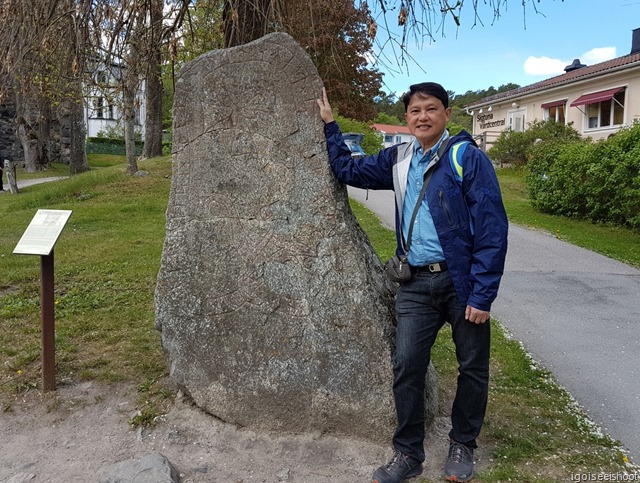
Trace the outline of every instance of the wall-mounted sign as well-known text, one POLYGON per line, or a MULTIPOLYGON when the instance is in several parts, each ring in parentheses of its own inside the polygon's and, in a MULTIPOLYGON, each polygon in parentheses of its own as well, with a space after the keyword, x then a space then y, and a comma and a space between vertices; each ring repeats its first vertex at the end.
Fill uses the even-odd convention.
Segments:
POLYGON ((72 212, 71 210, 53 210, 39 209, 30 223, 14 250, 14 254, 38 255, 45 256, 50 254, 72 212))
POLYGON ((480 125, 480 129, 486 129, 500 126, 504 126, 506 123, 506 119, 501 119, 493 120, 493 113, 489 113, 487 114, 478 114, 477 119, 480 125))

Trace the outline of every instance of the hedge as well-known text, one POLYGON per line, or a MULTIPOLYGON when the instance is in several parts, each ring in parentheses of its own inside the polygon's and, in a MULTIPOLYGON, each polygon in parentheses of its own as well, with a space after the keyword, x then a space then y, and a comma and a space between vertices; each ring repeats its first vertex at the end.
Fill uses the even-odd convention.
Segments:
POLYGON ((608 222, 640 230, 640 123, 635 122, 632 126, 624 128, 607 140, 592 142, 588 140, 566 142, 554 141, 540 143, 531 149, 528 165, 529 173, 527 180, 532 206, 543 212, 587 219, 593 222, 608 222))
MULTIPOLYGON (((123 139, 115 138, 93 137, 88 137, 86 144, 86 150, 88 154, 105 154, 124 155, 126 154, 125 147, 125 142, 123 139)), ((163 154, 171 154, 171 142, 163 142, 163 154)), ((137 156, 141 155, 144 144, 142 141, 136 141, 136 154, 137 156)))

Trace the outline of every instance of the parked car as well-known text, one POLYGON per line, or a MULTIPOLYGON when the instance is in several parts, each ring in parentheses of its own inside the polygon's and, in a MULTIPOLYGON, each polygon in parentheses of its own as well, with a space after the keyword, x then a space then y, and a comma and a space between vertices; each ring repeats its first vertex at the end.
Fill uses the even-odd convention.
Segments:
POLYGON ((346 144, 350 150, 352 158, 360 158, 366 155, 362 148, 360 144, 364 138, 363 134, 352 132, 344 133, 343 136, 346 144))

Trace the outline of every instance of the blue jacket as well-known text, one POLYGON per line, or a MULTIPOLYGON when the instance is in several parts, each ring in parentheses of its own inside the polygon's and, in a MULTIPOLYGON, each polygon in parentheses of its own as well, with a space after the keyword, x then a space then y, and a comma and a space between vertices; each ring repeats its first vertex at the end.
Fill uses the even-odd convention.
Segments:
MULTIPOLYGON (((488 311, 496 297, 503 272, 507 246, 508 223, 495 170, 486 154, 480 150, 467 132, 463 131, 452 138, 440 161, 431 162, 427 168, 434 170, 425 195, 459 300, 462 304, 488 311), (461 158, 463 169, 463 183, 458 182, 449 161, 449 150, 458 141, 470 141, 461 158)), ((401 247, 402 208, 406 188, 409 165, 413 154, 413 143, 404 143, 381 150, 378 154, 358 159, 353 159, 336 122, 325 124, 325 133, 329 155, 333 170, 338 180, 345 184, 364 189, 381 189, 394 190, 396 202, 395 208, 397 251, 398 255, 404 254, 401 247)))

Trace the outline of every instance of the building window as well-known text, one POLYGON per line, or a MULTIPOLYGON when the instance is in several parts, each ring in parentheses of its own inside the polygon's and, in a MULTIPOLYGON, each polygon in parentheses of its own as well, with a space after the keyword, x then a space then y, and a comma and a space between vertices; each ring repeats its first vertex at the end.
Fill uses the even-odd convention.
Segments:
POLYGON ((384 142, 387 143, 393 143, 393 136, 391 135, 385 135, 384 138, 384 142))
POLYGON ((554 103, 545 109, 544 118, 546 120, 554 120, 555 122, 565 124, 566 120, 565 116, 566 102, 560 103, 554 103))
POLYGON ((101 85, 105 85, 107 82, 107 75, 105 71, 99 71, 96 77, 97 83, 101 85))
POLYGON ((102 119, 104 116, 103 108, 104 106, 104 99, 101 97, 99 97, 94 99, 94 117, 102 119))
POLYGON ((586 111, 587 129, 594 129, 622 125, 624 121, 624 110, 625 92, 622 91, 615 94, 611 99, 596 103, 590 104, 586 106, 586 111))
POLYGON ((398 144, 402 143, 402 137, 399 135, 398 134, 395 138, 395 143, 398 144))
POLYGON ((585 120, 584 129, 588 130, 618 126, 624 124, 625 87, 616 87, 606 90, 582 95, 577 99, 571 103, 571 107, 577 107, 584 115, 585 120))

